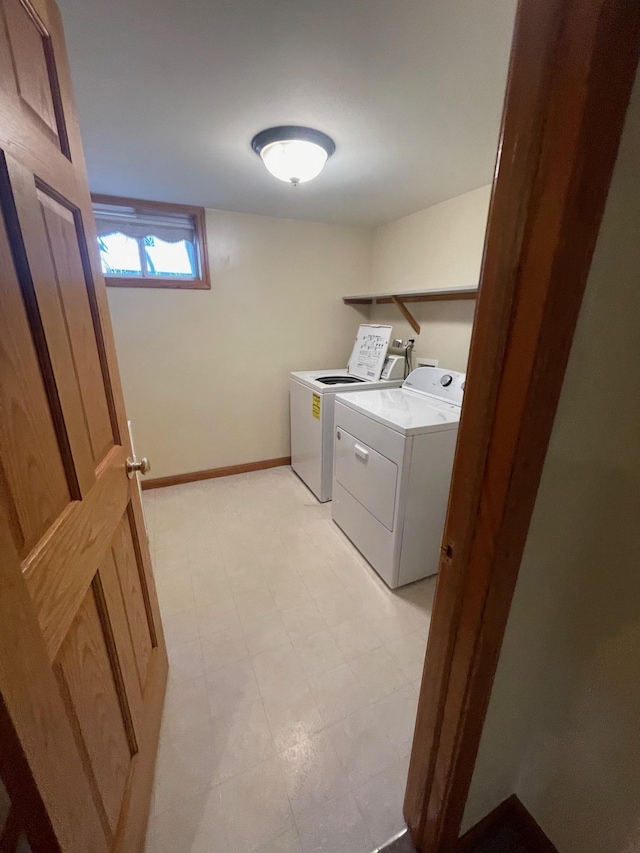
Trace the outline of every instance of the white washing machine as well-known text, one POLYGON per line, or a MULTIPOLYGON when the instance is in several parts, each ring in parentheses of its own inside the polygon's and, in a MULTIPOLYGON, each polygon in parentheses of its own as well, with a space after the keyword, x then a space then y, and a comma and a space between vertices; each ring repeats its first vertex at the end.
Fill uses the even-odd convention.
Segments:
POLYGON ((348 368, 297 372, 291 373, 290 384, 291 455, 293 469, 307 485, 321 502, 330 501, 332 496, 333 445, 333 416, 335 395, 341 390, 350 389, 360 391, 401 386, 403 380, 405 361, 402 356, 386 355, 392 327, 362 324, 359 328, 348 368))
POLYGON ((464 374, 432 367, 421 367, 411 372, 401 388, 374 390, 364 394, 340 393, 335 402, 333 504, 332 517, 386 583, 394 588, 437 573, 464 387, 464 374))

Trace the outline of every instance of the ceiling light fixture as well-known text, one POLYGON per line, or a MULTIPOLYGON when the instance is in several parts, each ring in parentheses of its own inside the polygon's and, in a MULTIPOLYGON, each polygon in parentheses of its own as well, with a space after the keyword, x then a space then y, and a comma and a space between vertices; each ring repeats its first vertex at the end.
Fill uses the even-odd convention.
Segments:
POLYGON ((329 136, 319 131, 310 128, 297 126, 280 126, 261 131, 252 139, 251 147, 260 156, 269 172, 278 179, 294 185, 312 180, 319 175, 328 159, 335 151, 335 144, 329 136))

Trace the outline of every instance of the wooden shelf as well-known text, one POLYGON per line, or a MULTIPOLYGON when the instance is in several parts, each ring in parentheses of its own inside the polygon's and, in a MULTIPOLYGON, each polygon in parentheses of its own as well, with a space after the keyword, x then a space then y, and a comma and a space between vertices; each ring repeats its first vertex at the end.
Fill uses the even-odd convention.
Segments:
POLYGON ((343 303, 348 304, 391 304, 397 299, 403 302, 418 302, 463 299, 475 299, 478 292, 477 286, 461 286, 463 287, 445 288, 428 290, 355 295, 343 297, 343 303))
POLYGON ((406 306, 405 302, 419 302, 470 299, 476 299, 478 291, 477 286, 462 286, 451 288, 444 288, 428 290, 355 295, 343 297, 343 302, 350 305, 365 304, 395 304, 417 334, 420 334, 420 326, 406 306))

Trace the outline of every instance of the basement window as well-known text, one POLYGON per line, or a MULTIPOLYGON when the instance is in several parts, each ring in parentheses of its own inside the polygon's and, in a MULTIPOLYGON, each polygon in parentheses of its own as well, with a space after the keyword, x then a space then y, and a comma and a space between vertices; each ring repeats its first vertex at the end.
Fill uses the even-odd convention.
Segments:
POLYGON ((203 208, 93 194, 92 199, 102 268, 107 286, 165 288, 210 289, 210 283, 206 247, 205 212, 203 208))

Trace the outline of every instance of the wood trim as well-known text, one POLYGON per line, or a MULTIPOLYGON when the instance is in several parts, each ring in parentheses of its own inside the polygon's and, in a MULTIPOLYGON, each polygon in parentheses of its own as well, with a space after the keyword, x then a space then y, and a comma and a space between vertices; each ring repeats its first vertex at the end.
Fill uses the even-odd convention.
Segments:
POLYGON ((142 490, 147 490, 185 484, 205 480, 229 476, 277 467, 291 465, 291 457, 282 457, 247 463, 174 475, 141 481, 142 490))
POLYGON ((120 288, 165 289, 198 290, 210 290, 211 288, 209 283, 200 279, 187 279, 175 280, 177 279, 147 278, 143 279, 118 277, 105 275, 104 279, 107 287, 120 288))
POLYGON ((429 290, 371 294, 353 295, 343 297, 344 304, 352 305, 359 304, 392 304, 397 297, 403 302, 418 302, 460 300, 476 299, 478 294, 478 286, 462 286, 451 288, 441 288, 429 290))
POLYGON ((162 202, 150 200, 91 192, 91 199, 92 203, 101 204, 110 204, 136 207, 168 213, 183 213, 190 214, 195 216, 205 208, 190 205, 167 202, 162 202))
POLYGON ((495 834, 503 827, 509 824, 517 831, 530 853, 558 853, 557 849, 552 843, 530 813, 515 794, 504 801, 460 838, 455 846, 455 853, 472 853, 480 845, 487 845, 495 834))
POLYGON ((420 335, 420 325, 400 298, 396 296, 392 296, 392 301, 400 311, 406 320, 410 325, 416 334, 420 335))
POLYGON ((640 6, 632 0, 519 0, 496 172, 492 195, 468 375, 429 641, 425 662, 404 810, 415 846, 424 853, 444 853, 455 846, 468 793, 501 646, 576 323, 605 204, 640 51, 640 6))
POLYGON ((4 827, 0 833, 0 853, 15 853, 22 830, 22 825, 17 810, 13 804, 12 804, 9 810, 4 827))
POLYGON ((206 212, 204 208, 197 206, 154 201, 95 193, 91 193, 91 203, 102 204, 123 205, 151 211, 188 214, 194 217, 200 269, 200 276, 192 279, 180 280, 169 278, 145 278, 104 276, 105 284, 110 287, 157 288, 173 289, 204 290, 211 289, 210 273, 207 240, 206 219, 206 212))

